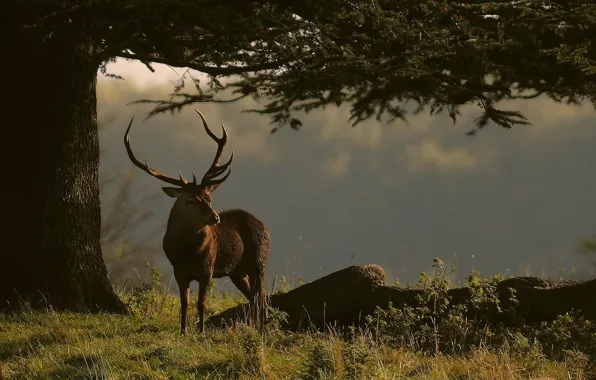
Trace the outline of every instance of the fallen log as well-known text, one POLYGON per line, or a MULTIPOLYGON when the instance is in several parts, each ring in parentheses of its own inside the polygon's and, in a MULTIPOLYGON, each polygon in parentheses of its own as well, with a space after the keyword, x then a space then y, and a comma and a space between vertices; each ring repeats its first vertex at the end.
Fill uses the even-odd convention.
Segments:
MULTIPOLYGON (((365 322, 365 317, 372 314, 377 307, 387 308, 391 302, 394 307, 415 306, 419 304, 417 296, 424 291, 417 289, 393 287, 385 285, 385 273, 380 266, 372 264, 363 266, 352 266, 335 272, 282 294, 275 294, 268 297, 271 306, 288 314, 287 328, 294 330, 307 327, 322 328, 328 324, 340 327, 360 325, 365 322)), ((587 319, 596 320, 596 280, 583 282, 567 280, 546 280, 534 277, 516 277, 497 282, 496 289, 501 308, 507 313, 499 312, 495 306, 483 311, 488 320, 513 325, 531 324, 542 321, 550 321, 572 310, 578 311, 587 319), (516 302, 510 301, 514 295, 516 302)), ((207 322, 218 327, 242 319, 246 312, 246 305, 240 305, 213 316, 207 322)), ((450 304, 455 305, 469 303, 473 293, 468 287, 449 289, 450 304)))

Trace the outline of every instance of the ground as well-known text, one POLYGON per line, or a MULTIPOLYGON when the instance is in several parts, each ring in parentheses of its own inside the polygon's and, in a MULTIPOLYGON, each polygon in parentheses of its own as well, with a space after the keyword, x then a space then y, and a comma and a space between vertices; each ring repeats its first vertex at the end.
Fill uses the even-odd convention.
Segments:
MULTIPOLYGON (((255 378, 278 379, 510 379, 593 379, 594 355, 589 342, 596 337, 595 328, 588 322, 578 323, 567 316, 556 324, 545 325, 531 338, 518 332, 496 330, 469 331, 468 335, 481 336, 479 343, 464 349, 458 346, 457 331, 447 322, 435 327, 434 333, 444 334, 435 342, 440 349, 434 350, 428 340, 428 331, 402 328, 408 321, 403 314, 382 313, 375 325, 340 336, 337 331, 316 332, 312 331, 292 332, 282 331, 278 326, 284 315, 273 314, 272 321, 262 333, 243 325, 219 329, 209 328, 203 336, 193 330, 186 336, 180 336, 178 328, 178 299, 155 281, 125 292, 122 296, 135 314, 126 316, 62 313, 51 311, 32 311, 0 315, 0 379, 189 379, 250 379, 255 378), (568 349, 563 346, 579 342, 573 337, 575 326, 588 343, 568 349), (545 343, 557 338, 562 348, 555 350, 545 343), (505 340, 494 337, 507 336, 505 340)), ((208 312, 212 315, 244 300, 213 288, 208 301, 208 312)))

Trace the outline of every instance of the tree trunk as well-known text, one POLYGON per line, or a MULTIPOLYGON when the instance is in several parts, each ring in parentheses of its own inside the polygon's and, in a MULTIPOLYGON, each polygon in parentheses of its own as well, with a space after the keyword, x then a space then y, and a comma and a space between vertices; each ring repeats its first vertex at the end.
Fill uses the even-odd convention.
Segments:
MULTIPOLYGON (((305 327, 323 328, 327 325, 342 327, 354 325, 362 325, 367 315, 371 315, 377 307, 387 308, 390 302, 396 308, 418 305, 417 297, 422 291, 418 289, 398 288, 384 285, 385 273, 379 265, 351 266, 282 294, 276 294, 269 297, 271 306, 287 313, 288 319, 287 329, 296 330, 305 327)), ((519 277, 504 280, 498 283, 496 288, 501 308, 507 312, 499 312, 495 305, 482 311, 490 322, 502 322, 508 325, 520 325, 552 320, 572 310, 579 311, 587 319, 596 320, 596 305, 593 301, 593 296, 596 292, 596 280, 584 282, 543 280, 535 277, 519 277), (510 303, 513 288, 518 303, 510 303)), ((210 318, 209 323, 218 326, 231 323, 242 319, 244 304, 225 311, 210 318)), ((470 304, 473 295, 469 288, 456 288, 448 291, 451 305, 470 304)), ((468 317, 474 317, 473 310, 468 317)))
POLYGON ((81 31, 60 30, 68 26, 58 26, 51 37, 31 32, 19 32, 15 27, 0 38, 5 55, 0 64, 0 72, 4 74, 2 91, 3 119, 9 121, 2 131, 9 134, 3 140, 9 143, 3 153, 9 152, 2 162, 5 195, 2 199, 4 221, 2 229, 3 241, 9 243, 0 250, 0 309, 16 309, 24 302, 35 308, 48 307, 60 310, 125 313, 126 308, 114 291, 108 279, 100 248, 99 149, 96 103, 96 86, 98 65, 91 40, 81 36, 81 31))

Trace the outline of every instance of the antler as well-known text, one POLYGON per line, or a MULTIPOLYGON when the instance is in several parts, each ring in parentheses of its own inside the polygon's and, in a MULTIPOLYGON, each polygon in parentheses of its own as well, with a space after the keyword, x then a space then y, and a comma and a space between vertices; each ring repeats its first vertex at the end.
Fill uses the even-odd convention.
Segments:
MULTIPOLYGON (((217 151, 214 159, 210 167, 201 180, 200 186, 207 188, 211 191, 216 188, 228 178, 231 172, 231 165, 234 154, 233 150, 228 162, 220 166, 218 165, 225 145, 227 142, 227 133, 224 125, 222 121, 223 138, 219 138, 210 130, 202 113, 195 108, 195 110, 200 116, 203 122, 204 127, 207 133, 218 145, 217 151), (227 175, 219 179, 214 179, 218 176, 224 173, 228 169, 227 175)), ((124 144, 129 157, 133 164, 145 172, 154 177, 167 183, 182 187, 192 183, 183 178, 179 171, 179 179, 169 177, 149 167, 146 159, 144 164, 135 157, 130 146, 130 138, 129 134, 134 118, 133 116, 130 121, 124 136, 124 144)), ((193 171, 193 178, 192 185, 198 186, 196 177, 193 171)))
MULTIPOLYGON (((227 179, 231 172, 231 165, 234 154, 233 150, 229 161, 220 166, 218 165, 223 151, 223 149, 227 142, 227 133, 223 122, 221 123, 223 134, 222 138, 218 138, 209 128, 205 118, 200 111, 195 108, 195 110, 202 119, 205 130, 210 137, 216 142, 218 146, 213 162, 201 180, 201 186, 208 187, 214 187, 213 190, 227 179), (226 175, 218 180, 214 178, 224 173, 228 169, 229 169, 226 175)), ((193 173, 193 179, 196 181, 193 173)))
MULTIPOLYGON (((127 128, 126 132, 124 136, 124 141, 125 147, 129 157, 133 164, 150 175, 158 179, 170 184, 181 187, 187 185, 189 182, 183 178, 181 173, 179 171, 179 179, 169 177, 149 167, 146 159, 144 164, 139 161, 134 155, 131 149, 130 144, 130 139, 129 132, 133 123, 134 117, 132 117, 127 128)), ((193 179, 195 185, 196 183, 196 179, 193 172, 193 179)))

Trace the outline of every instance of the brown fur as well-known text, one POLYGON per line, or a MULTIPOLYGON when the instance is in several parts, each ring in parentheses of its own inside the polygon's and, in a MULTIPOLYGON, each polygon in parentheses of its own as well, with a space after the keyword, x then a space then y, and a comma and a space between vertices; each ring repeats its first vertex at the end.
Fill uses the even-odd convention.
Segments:
MULTIPOLYGON (((219 213, 220 223, 207 225, 187 218, 186 208, 193 207, 186 204, 187 198, 195 196, 192 192, 182 192, 178 197, 171 211, 162 247, 174 269, 174 274, 180 291, 181 307, 181 333, 186 333, 190 282, 194 280, 199 281, 199 292, 197 308, 199 316, 199 330, 203 331, 207 292, 212 278, 229 277, 234 284, 248 299, 251 311, 251 321, 257 323, 257 319, 266 318, 266 299, 264 287, 264 276, 270 248, 270 234, 266 226, 250 213, 239 209, 229 210, 219 213)), ((201 196, 199 203, 216 213, 201 196)))
POLYGON ((199 282, 198 312, 200 332, 204 331, 204 316, 207 292, 212 279, 228 276, 238 289, 248 298, 251 311, 249 321, 260 325, 267 316, 266 297, 264 287, 265 270, 270 248, 270 234, 266 226, 250 213, 239 209, 224 211, 219 215, 211 206, 211 194, 230 176, 233 153, 227 163, 218 165, 224 147, 227 141, 227 133, 222 123, 223 138, 217 138, 208 127, 203 115, 195 109, 201 118, 206 132, 219 145, 212 164, 198 184, 193 173, 193 182, 186 181, 181 174, 179 179, 172 178, 150 168, 146 162, 144 164, 135 157, 130 146, 129 133, 133 120, 131 120, 124 136, 124 143, 129 157, 133 164, 152 176, 175 186, 162 188, 167 195, 176 199, 169 216, 166 233, 163 240, 163 248, 174 269, 174 273, 180 292, 181 311, 180 315, 181 333, 186 333, 190 288, 190 282, 194 280, 199 282), (215 179, 227 172, 223 177, 215 179))

